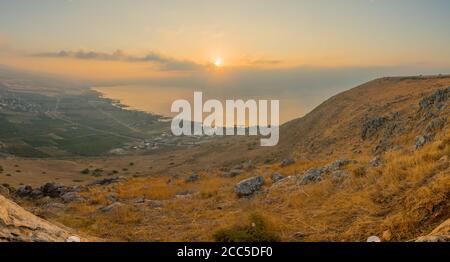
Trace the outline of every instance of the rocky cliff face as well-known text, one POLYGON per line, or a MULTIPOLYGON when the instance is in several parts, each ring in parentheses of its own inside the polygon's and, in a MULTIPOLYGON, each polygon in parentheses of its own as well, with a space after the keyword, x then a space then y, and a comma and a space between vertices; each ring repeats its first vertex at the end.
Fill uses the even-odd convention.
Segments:
POLYGON ((13 202, 0 195, 0 242, 7 242, 11 241, 18 242, 79 242, 80 238, 72 234, 67 230, 52 224, 32 214, 13 202))

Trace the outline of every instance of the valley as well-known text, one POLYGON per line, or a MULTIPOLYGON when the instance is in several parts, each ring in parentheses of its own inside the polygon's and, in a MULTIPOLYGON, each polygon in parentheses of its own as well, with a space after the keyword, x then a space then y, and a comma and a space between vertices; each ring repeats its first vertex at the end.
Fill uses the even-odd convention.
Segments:
MULTIPOLYGON (((438 231, 432 231, 449 218, 450 176, 449 162, 450 152, 449 106, 450 76, 416 76, 410 77, 389 77, 377 79, 332 97, 305 116, 282 125, 280 129, 280 143, 274 147, 266 148, 258 146, 259 137, 228 137, 216 139, 190 147, 166 147, 151 153, 128 152, 122 155, 103 154, 119 145, 133 145, 129 140, 142 141, 155 128, 138 124, 145 114, 102 105, 101 110, 112 112, 120 121, 99 122, 94 113, 86 119, 78 118, 68 110, 64 111, 80 129, 116 139, 105 142, 96 138, 83 143, 104 149, 83 155, 71 146, 69 140, 63 143, 54 141, 52 137, 42 134, 53 147, 65 152, 62 158, 29 158, 6 154, 0 161, 3 171, 0 176, 4 189, 12 199, 33 213, 49 221, 67 226, 78 232, 108 241, 365 241, 370 236, 376 236, 383 241, 449 240, 448 227, 442 226, 438 231), (136 118, 128 118, 129 114, 137 114, 136 118)), ((73 123, 64 122, 62 127, 55 124, 55 134, 62 138, 73 123)), ((149 121, 159 127, 163 130, 163 123, 149 121)), ((65 101, 58 108, 70 108, 65 101)), ((73 143, 79 146, 85 138, 73 143)))

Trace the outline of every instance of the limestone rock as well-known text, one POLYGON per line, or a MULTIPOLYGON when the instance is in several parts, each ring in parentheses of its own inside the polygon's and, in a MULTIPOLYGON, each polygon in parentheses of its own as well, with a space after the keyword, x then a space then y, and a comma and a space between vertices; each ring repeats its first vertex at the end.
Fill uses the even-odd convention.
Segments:
POLYGON ((420 237, 416 239, 416 242, 450 242, 450 219, 447 219, 446 221, 441 224, 430 233, 429 235, 420 237))
POLYGON ((65 242, 72 234, 67 230, 52 224, 32 214, 13 202, 0 195, 0 242, 4 241, 25 242, 65 242))

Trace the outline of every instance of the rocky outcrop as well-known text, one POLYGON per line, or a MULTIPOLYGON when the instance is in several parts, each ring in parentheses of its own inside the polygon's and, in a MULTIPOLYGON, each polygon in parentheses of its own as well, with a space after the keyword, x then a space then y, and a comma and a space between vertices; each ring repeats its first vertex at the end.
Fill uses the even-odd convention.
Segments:
POLYGON ((376 134, 379 129, 386 123, 388 119, 385 117, 376 117, 376 118, 365 121, 363 124, 361 132, 361 138, 364 140, 371 137, 376 134))
POLYGON ((421 100, 419 104, 421 109, 426 109, 432 106, 440 110, 441 108, 445 106, 445 102, 447 101, 450 96, 450 87, 448 87, 444 89, 440 89, 436 91, 431 95, 421 100))
POLYGON ((429 234, 430 235, 420 237, 416 239, 416 242, 450 242, 450 219, 447 219, 445 222, 440 225, 429 234))
POLYGON ((16 204, 0 195, 0 242, 8 242, 12 241, 17 242, 65 242, 69 240, 79 239, 79 237, 74 236, 67 230, 52 224, 32 214, 16 204))
POLYGON ((264 183, 264 179, 261 175, 256 177, 252 177, 244 180, 235 185, 235 189, 234 187, 235 192, 239 197, 250 196, 256 192, 261 188, 264 183))

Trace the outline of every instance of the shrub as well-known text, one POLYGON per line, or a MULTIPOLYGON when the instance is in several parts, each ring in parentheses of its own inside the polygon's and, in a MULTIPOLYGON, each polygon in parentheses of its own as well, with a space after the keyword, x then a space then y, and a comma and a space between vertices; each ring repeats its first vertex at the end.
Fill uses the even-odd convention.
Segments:
POLYGON ((213 239, 218 242, 275 242, 281 239, 275 234, 268 231, 267 224, 263 218, 257 214, 253 214, 250 218, 249 224, 245 225, 237 225, 231 228, 227 229, 222 229, 215 232, 213 236, 213 239))
POLYGON ((366 175, 366 168, 363 166, 359 166, 352 170, 354 176, 357 177, 362 177, 366 175))

